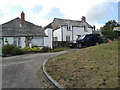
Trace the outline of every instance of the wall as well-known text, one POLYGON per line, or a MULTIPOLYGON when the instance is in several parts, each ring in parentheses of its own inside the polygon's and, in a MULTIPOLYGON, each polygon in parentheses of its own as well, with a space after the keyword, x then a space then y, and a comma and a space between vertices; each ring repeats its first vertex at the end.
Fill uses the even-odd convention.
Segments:
POLYGON ((63 26, 63 41, 66 41, 66 36, 70 36, 70 40, 72 40, 72 30, 68 31, 66 26, 63 26))
POLYGON ((25 37, 21 37, 21 47, 24 48, 25 46, 25 37))
POLYGON ((1 37, 0 39, 0 55, 2 55, 2 48, 3 42, 2 44, 3 41, 1 37))
POLYGON ((82 35, 80 36, 85 35, 84 28, 82 27, 73 27, 73 40, 76 40, 78 37, 78 35, 82 35))
POLYGON ((57 37, 59 42, 60 41, 62 40, 61 29, 61 28, 58 29, 53 32, 53 37, 57 37))
POLYGON ((76 40, 78 36, 78 35, 82 35, 80 36, 88 34, 92 34, 92 29, 91 28, 87 28, 87 32, 85 32, 83 27, 73 27, 73 40, 76 40))
POLYGON ((49 28, 45 30, 45 32, 48 37, 44 37, 44 46, 49 46, 47 47, 53 48, 52 45, 52 36, 53 38, 52 33, 52 29, 49 29, 49 28))
MULTIPOLYGON (((4 45, 9 44, 14 44, 14 40, 13 37, 4 37, 4 41, 4 45), (8 43, 6 42, 5 41, 7 38, 8 43)), ((25 37, 21 37, 21 43, 20 45, 23 49, 25 46, 25 37)), ((17 37, 16 36, 16 38, 17 38, 17 37)))
POLYGON ((9 44, 13 44, 13 37, 4 37, 4 41, 4 45, 9 44), (5 42, 5 41, 6 39, 8 42, 9 43, 5 42))

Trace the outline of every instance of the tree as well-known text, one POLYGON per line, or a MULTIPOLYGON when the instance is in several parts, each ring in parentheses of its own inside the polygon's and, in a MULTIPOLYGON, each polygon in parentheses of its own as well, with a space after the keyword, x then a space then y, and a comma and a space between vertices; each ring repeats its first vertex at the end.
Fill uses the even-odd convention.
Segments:
POLYGON ((119 23, 118 24, 115 20, 111 20, 107 22, 106 22, 104 26, 100 28, 102 32, 102 33, 105 37, 110 39, 113 40, 116 38, 118 38, 118 36, 117 32, 113 31, 114 27, 120 26, 119 23))

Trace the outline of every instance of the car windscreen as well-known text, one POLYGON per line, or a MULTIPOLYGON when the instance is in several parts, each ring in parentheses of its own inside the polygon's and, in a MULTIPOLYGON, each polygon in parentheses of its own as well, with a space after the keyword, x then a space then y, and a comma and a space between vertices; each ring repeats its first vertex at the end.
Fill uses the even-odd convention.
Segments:
POLYGON ((84 39, 85 35, 84 36, 78 37, 77 40, 80 40, 84 39))

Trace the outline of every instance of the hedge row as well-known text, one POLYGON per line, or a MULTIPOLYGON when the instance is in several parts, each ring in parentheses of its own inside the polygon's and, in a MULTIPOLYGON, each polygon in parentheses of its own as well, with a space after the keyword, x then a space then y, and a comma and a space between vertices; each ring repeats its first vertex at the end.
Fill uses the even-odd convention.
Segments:
POLYGON ((48 47, 44 47, 40 49, 41 48, 35 47, 31 48, 29 47, 25 47, 22 49, 19 47, 18 47, 11 45, 8 44, 2 47, 2 52, 3 56, 8 56, 19 55, 32 52, 49 52, 51 49, 48 47))

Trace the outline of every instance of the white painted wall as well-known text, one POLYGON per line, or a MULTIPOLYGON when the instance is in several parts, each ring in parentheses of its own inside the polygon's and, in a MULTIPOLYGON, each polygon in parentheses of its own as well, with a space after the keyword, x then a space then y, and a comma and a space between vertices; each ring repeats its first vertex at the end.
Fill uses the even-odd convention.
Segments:
POLYGON ((58 41, 61 41, 62 40, 61 29, 61 28, 58 29, 53 32, 53 37, 57 37, 58 41))
POLYGON ((82 27, 73 27, 73 40, 76 40, 78 37, 78 35, 82 35, 80 36, 85 35, 84 28, 82 27))
POLYGON ((25 37, 21 37, 21 48, 24 48, 25 46, 25 37))
POLYGON ((92 29, 91 28, 87 28, 87 32, 85 32, 83 27, 73 27, 72 30, 70 31, 67 30, 66 26, 64 26, 60 28, 56 30, 55 29, 53 36, 58 38, 58 41, 62 41, 62 31, 61 31, 63 28, 63 41, 66 41, 66 36, 70 36, 70 40, 72 40, 72 31, 73 29, 73 40, 76 40, 78 37, 78 35, 82 35, 80 36, 88 34, 92 34, 92 29))
POLYGON ((4 41, 4 45, 9 44, 13 44, 14 40, 13 42, 13 37, 4 37, 4 41), (9 43, 5 42, 5 41, 6 39, 8 42, 9 43))
POLYGON ((52 45, 52 36, 53 38, 52 33, 52 29, 49 29, 49 28, 45 30, 45 32, 48 37, 44 37, 44 46, 49 46, 47 47, 53 48, 52 45))
POLYGON ((92 34, 92 28, 87 28, 87 31, 89 31, 84 33, 86 34, 92 34))
POLYGON ((63 26, 63 41, 66 41, 66 36, 70 36, 70 40, 72 40, 72 30, 68 31, 66 26, 63 26))

